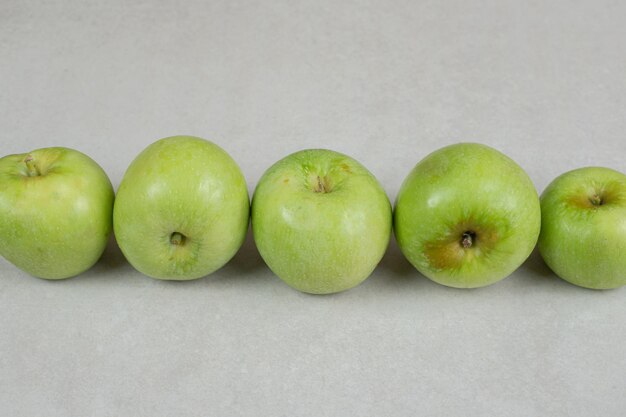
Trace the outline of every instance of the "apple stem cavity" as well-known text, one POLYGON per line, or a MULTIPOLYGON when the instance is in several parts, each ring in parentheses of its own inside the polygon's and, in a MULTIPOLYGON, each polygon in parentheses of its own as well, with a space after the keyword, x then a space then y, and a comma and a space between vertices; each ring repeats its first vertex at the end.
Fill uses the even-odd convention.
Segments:
POLYGON ((326 193, 330 191, 330 190, 327 186, 324 179, 318 175, 317 178, 317 183, 314 187, 314 192, 319 193, 326 193))
POLYGON ((182 234, 177 232, 175 232, 170 235, 170 243, 173 245, 178 246, 182 246, 185 244, 186 238, 187 237, 182 234))
POLYGON ((476 237, 476 233, 469 231, 462 233, 462 237, 460 242, 462 247, 466 249, 467 249, 473 246, 474 241, 476 237))
POLYGON ((41 176, 41 173, 35 162, 35 161, 32 155, 28 155, 24 160, 23 162, 25 163, 27 169, 27 173, 29 177, 41 176))
POLYGON ((603 201, 602 197, 597 194, 595 194, 589 198, 589 200, 593 206, 599 206, 603 204, 603 201))

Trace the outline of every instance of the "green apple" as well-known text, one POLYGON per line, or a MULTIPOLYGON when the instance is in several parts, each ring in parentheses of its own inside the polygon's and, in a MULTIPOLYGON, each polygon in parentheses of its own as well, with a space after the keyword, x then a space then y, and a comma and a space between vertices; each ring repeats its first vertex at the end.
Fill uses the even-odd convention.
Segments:
POLYGON ((175 136, 156 141, 139 154, 127 169, 119 188, 114 209, 114 230, 119 247, 131 265, 144 274, 157 279, 188 280, 206 276, 221 267, 233 257, 244 241, 249 222, 249 200, 245 178, 235 161, 220 147, 204 139, 188 136, 175 136))
POLYGON ((552 181, 541 196, 542 226, 538 244, 539 251, 549 267, 562 279, 579 286, 595 289, 611 289, 626 285, 626 175, 608 168, 596 167, 588 167, 566 172, 552 181))
POLYGON ((465 288, 482 287, 496 282, 506 277, 519 267, 530 254, 536 244, 540 229, 540 203, 535 187, 523 169, 507 156, 494 149, 484 145, 471 143, 461 143, 442 148, 430 154, 417 164, 404 181, 398 194, 394 214, 394 230, 401 250, 414 267, 425 276, 438 283, 452 287, 465 288))
POLYGON ((382 258, 388 245, 392 226, 391 205, 382 187, 373 175, 357 161, 345 155, 330 150, 314 149, 294 153, 277 162, 264 173, 257 186, 252 201, 252 225, 255 242, 262 257, 273 272, 290 286, 303 292, 321 294, 340 292, 358 285, 368 277, 382 258))
POLYGON ((17 267, 34 276, 49 279, 62 279, 78 275, 94 265, 103 253, 112 229, 113 188, 106 174, 98 164, 86 155, 78 151, 60 147, 52 147, 37 150, 24 154, 9 155, 0 159, 0 254, 17 267))

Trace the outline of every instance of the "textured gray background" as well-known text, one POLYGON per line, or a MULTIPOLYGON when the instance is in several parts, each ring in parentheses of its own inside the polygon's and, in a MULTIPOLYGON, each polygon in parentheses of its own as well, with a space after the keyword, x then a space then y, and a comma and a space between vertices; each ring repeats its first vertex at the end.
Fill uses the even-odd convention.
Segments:
MULTIPOLYGON (((559 173, 585 165, 604 165, 626 172, 626 5, 618 1, 420 1, 378 2, 290 1, 244 2, 222 1, 0 1, 0 154, 19 153, 43 146, 64 145, 88 153, 106 169, 116 188, 133 156, 157 138, 183 133, 207 137, 221 145, 240 163, 252 191, 263 170, 287 153, 308 147, 326 147, 350 154, 371 169, 393 200, 404 177, 419 159, 441 146, 460 141, 480 141, 502 150, 526 169, 540 191, 559 173)), ((626 290, 597 292, 576 288, 554 277, 535 254, 513 276, 489 288, 457 291, 429 282, 410 267, 393 244, 372 277, 358 288, 333 296, 308 296, 290 289, 267 270, 250 239, 231 263, 210 277, 189 283, 156 282, 133 271, 112 243, 99 263, 83 276, 62 282, 49 282, 29 277, 0 258, 0 414, 7 416, 262 416, 434 415, 563 416, 623 416, 626 411, 626 290)))

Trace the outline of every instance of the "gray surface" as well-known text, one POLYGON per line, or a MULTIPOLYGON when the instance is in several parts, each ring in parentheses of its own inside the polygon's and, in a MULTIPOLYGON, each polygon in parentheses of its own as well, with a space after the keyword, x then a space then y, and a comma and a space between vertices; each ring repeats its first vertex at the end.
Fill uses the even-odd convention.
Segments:
MULTIPOLYGON (((0 1, 0 154, 17 153, 44 146, 63 145, 87 152, 105 168, 116 187, 132 158, 153 140, 181 132, 210 138, 224 147, 240 163, 252 190, 264 169, 289 152, 310 147, 327 147, 350 154, 367 166, 383 183, 392 200, 410 167, 429 152, 451 142, 473 140, 495 146, 521 163, 541 191, 560 172, 586 165, 604 165, 626 172, 626 5, 616 1, 488 2, 473 6, 462 0, 443 2, 261 2, 29 1, 0 1)), ((303 416, 392 415, 623 416, 626 409, 626 290, 595 292, 574 287, 553 276, 536 255, 501 284, 478 290, 456 290, 433 284, 413 270, 393 245, 372 278, 356 289, 334 296, 308 296, 291 290, 267 270, 250 240, 230 264, 209 278, 187 283, 158 282, 142 276, 130 267, 113 244, 92 271, 66 282, 49 282, 31 278, 0 259, 0 414, 7 416, 163 416, 188 415, 303 416)))

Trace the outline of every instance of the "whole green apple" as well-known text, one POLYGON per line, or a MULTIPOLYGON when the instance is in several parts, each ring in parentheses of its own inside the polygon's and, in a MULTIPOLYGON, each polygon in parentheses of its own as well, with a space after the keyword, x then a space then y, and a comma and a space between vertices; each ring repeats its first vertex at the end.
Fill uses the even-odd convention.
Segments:
POLYGON ((78 151, 60 147, 52 147, 37 150, 24 154, 9 155, 0 159, 0 254, 17 267, 34 276, 49 279, 62 279, 78 275, 94 265, 103 253, 112 229, 113 188, 106 174, 98 164, 86 155, 78 151))
POLYGON ((244 241, 249 221, 249 200, 245 178, 235 161, 220 147, 204 139, 188 136, 175 136, 156 141, 139 154, 127 169, 119 188, 114 208, 114 230, 119 247, 131 265, 144 274, 157 279, 188 280, 203 277, 220 268, 233 257, 244 241))
POLYGON ((257 186, 252 200, 252 225, 255 242, 262 257, 273 272, 290 286, 304 292, 319 294, 333 293, 349 289, 359 284, 369 276, 384 255, 390 238, 392 220, 390 203, 383 189, 374 176, 357 161, 347 156, 330 150, 314 149, 294 153, 277 162, 264 173, 257 186))
POLYGON ((513 160, 496 150, 484 145, 472 143, 461 143, 442 148, 430 154, 417 164, 403 182, 396 201, 394 215, 394 230, 401 250, 414 267, 425 276, 438 283, 452 287, 467 288, 486 286, 507 277, 527 259, 536 244, 540 229, 540 206, 536 189, 527 174, 513 160))
POLYGON ((542 226, 538 244, 539 251, 547 264, 560 278, 579 286, 595 289, 611 289, 626 285, 626 175, 608 168, 596 167, 588 167, 566 172, 552 181, 541 196, 542 226))

